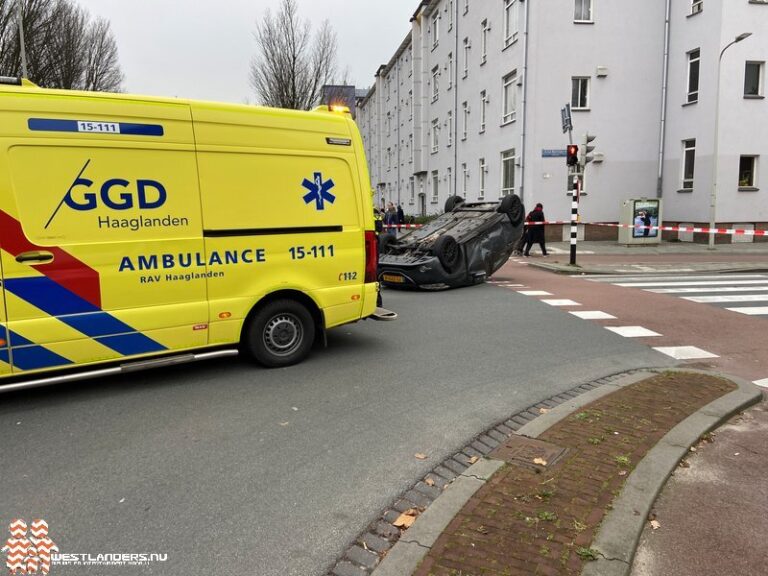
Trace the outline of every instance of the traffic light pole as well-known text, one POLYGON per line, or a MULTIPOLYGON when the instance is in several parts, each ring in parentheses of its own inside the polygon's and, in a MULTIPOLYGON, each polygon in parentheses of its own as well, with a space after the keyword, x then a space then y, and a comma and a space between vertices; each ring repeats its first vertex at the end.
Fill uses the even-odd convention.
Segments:
POLYGON ((576 264, 577 236, 578 238, 578 211, 581 186, 581 180, 577 174, 573 172, 574 184, 571 211, 571 227, 570 250, 570 265, 575 266, 576 264))

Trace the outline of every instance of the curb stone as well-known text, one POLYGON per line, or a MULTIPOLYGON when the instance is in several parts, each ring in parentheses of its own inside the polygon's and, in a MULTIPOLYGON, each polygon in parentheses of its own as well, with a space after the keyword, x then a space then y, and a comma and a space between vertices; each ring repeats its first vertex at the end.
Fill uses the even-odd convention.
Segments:
MULTIPOLYGON (((420 508, 417 504, 409 501, 405 495, 420 483, 429 478, 439 487, 444 486, 445 490, 435 499, 427 497, 429 504, 422 515, 440 498, 444 498, 450 486, 461 476, 477 479, 477 488, 468 496, 467 501, 488 479, 482 480, 484 467, 473 468, 490 460, 483 458, 468 468, 454 457, 461 457, 466 450, 474 455, 473 450, 486 456, 492 449, 485 442, 499 443, 487 436, 493 430, 509 437, 522 427, 543 416, 539 409, 546 408, 554 412, 560 404, 573 402, 590 392, 635 374, 653 372, 652 367, 619 372, 588 382, 580 384, 535 404, 522 409, 477 435, 455 453, 439 463, 392 502, 348 548, 344 551, 326 572, 330 576, 347 576, 352 568, 358 569, 357 576, 392 574, 400 576, 411 573, 429 550, 413 542, 397 541, 402 532, 392 524, 402 511, 412 508, 420 508), (381 571, 386 568, 383 560, 372 572, 370 567, 358 564, 348 554, 357 547, 368 548, 364 543, 370 534, 382 538, 382 531, 397 535, 386 540, 391 549, 379 553, 379 558, 387 559, 386 564, 394 563, 398 557, 401 562, 415 562, 410 573, 405 567, 390 573, 381 571), (463 472, 457 473, 445 465, 451 461, 451 467, 460 466, 463 472)), ((421 519, 421 515, 404 535, 411 534, 421 519)), ((594 400, 588 400, 583 405, 594 400)))

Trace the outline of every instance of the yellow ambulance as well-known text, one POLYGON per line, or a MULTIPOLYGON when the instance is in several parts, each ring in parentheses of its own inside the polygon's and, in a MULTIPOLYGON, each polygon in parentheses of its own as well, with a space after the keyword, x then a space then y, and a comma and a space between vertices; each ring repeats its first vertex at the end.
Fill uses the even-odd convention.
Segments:
POLYGON ((361 138, 348 112, 326 108, 303 112, 172 99, 40 89, 27 81, 5 78, 0 83, 0 384, 6 389, 244 352, 265 366, 287 366, 303 359, 328 328, 366 318, 391 319, 396 315, 377 307, 377 250, 370 185, 361 138), (45 373, 75 367, 72 373, 45 373))

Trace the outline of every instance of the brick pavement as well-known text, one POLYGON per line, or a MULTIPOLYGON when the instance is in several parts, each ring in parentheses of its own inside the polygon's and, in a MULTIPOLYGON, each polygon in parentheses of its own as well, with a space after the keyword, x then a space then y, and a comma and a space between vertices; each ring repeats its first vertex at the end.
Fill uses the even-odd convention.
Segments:
POLYGON ((619 390, 583 408, 546 431, 539 439, 567 449, 567 453, 553 465, 523 466, 508 464, 480 489, 448 526, 416 571, 417 576, 482 576, 578 575, 594 553, 590 545, 605 514, 636 464, 673 427, 700 408, 737 387, 732 382, 711 376, 687 373, 664 373, 619 390))

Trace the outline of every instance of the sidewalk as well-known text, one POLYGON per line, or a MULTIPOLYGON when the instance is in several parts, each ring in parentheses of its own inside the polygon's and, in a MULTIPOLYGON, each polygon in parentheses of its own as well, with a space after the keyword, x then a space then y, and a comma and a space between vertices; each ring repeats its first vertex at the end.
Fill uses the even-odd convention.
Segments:
MULTIPOLYGON (((705 434, 761 397, 760 391, 752 384, 699 372, 673 370, 660 373, 639 373, 603 385, 554 408, 541 408, 539 416, 502 441, 486 457, 476 454, 470 460, 471 466, 439 491, 441 495, 425 510, 407 509, 394 524, 402 529, 399 540, 373 572, 374 576, 474 576, 487 575, 530 576, 629 574, 636 545, 655 500, 668 477, 688 451, 705 434)), ((660 556, 652 542, 643 556, 656 567, 636 572, 635 576, 679 574, 669 569, 658 570, 660 556)), ((768 461, 755 459, 763 478, 768 471, 768 461)), ((678 540, 672 551, 685 550, 688 543, 678 540)), ((655 513, 666 520, 666 507, 655 513)), ((688 530, 687 537, 696 539, 696 531, 688 530)), ((725 551, 712 545, 718 555, 725 551)))

